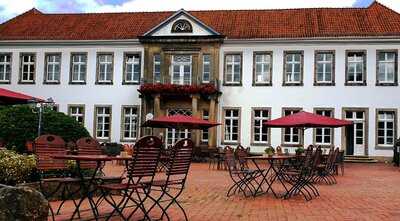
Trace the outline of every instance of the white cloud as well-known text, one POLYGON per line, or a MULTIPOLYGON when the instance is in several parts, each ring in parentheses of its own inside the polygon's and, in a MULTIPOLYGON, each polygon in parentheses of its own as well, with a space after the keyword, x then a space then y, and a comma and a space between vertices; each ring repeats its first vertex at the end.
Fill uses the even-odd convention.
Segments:
POLYGON ((398 12, 399 14, 400 12, 400 0, 380 0, 377 2, 379 2, 384 5, 398 12))
POLYGON ((1 23, 1 19, 11 18, 12 17, 22 13, 34 7, 35 5, 35 0, 0 0, 0 21, 1 23))

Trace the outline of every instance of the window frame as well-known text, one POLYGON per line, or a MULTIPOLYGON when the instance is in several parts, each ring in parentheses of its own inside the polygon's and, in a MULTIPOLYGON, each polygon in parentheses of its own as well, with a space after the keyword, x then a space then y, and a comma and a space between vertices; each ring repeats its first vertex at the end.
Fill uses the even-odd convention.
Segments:
POLYGON ((396 142, 398 131, 398 110, 394 108, 378 108, 376 109, 375 110, 375 149, 380 150, 391 150, 393 149, 393 145, 392 146, 379 144, 378 139, 378 133, 379 125, 378 127, 379 119, 379 112, 393 112, 394 116, 394 118, 393 123, 394 121, 393 130, 394 128, 393 135, 393 144, 395 144, 396 142))
POLYGON ((43 84, 60 84, 61 80, 61 75, 62 69, 61 71, 62 65, 62 53, 60 52, 48 52, 50 53, 45 53, 44 58, 44 73, 43 84), (60 60, 58 66, 59 64, 59 79, 57 80, 49 81, 48 78, 48 57, 50 56, 59 56, 60 60))
POLYGON ((398 86, 398 74, 399 76, 398 69, 398 62, 399 64, 398 55, 398 50, 396 49, 393 49, 389 50, 376 50, 376 86, 398 86), (379 54, 382 53, 395 53, 395 60, 394 77, 394 82, 379 82, 379 54))
MULTIPOLYGON (((10 56, 10 61, 8 65, 10 66, 10 70, 9 79, 7 80, 1 80, 0 78, 0 84, 11 84, 12 78, 13 66, 12 68, 13 64, 13 53, 11 52, 0 52, 0 56, 10 56)), ((0 63, 0 65, 1 65, 5 67, 6 67, 8 62, 2 62, 4 63, 0 63)), ((6 68, 3 70, 5 71, 4 74, 6 74, 6 68)))
POLYGON ((172 54, 170 58, 171 58, 170 63, 170 69, 169 67, 170 72, 169 76, 170 78, 169 84, 178 85, 192 85, 194 81, 194 63, 195 57, 191 54, 172 54), (190 82, 189 84, 185 84, 185 71, 184 69, 187 64, 190 64, 190 82), (176 56, 186 56, 190 57, 190 62, 174 62, 174 57, 176 56), (179 83, 174 83, 174 67, 175 65, 179 66, 180 70, 179 71, 179 83))
MULTIPOLYGON (((223 85, 226 86, 242 86, 243 72, 243 52, 227 52, 225 53, 224 54, 224 61, 223 66, 224 64, 223 71, 223 85), (226 62, 227 56, 236 56, 234 55, 239 55, 241 59, 240 60, 240 73, 239 82, 228 82, 226 78, 227 74, 227 64, 226 62)), ((231 74, 234 74, 234 68, 232 68, 233 73, 231 74)))
POLYGON ((336 69, 336 51, 334 50, 315 50, 314 53, 314 86, 335 86, 335 81, 336 73, 335 75, 336 69), (317 58, 318 54, 332 54, 332 64, 331 82, 320 82, 318 81, 318 77, 317 58))
POLYGON ((70 55, 70 66, 69 83, 71 85, 85 85, 87 81, 88 75, 88 53, 86 52, 71 52, 70 55), (73 69, 74 65, 73 58, 75 56, 84 56, 86 57, 86 61, 85 64, 86 70, 84 74, 85 75, 83 81, 79 81, 73 80, 73 69))
POLYGON ((253 54, 253 74, 252 85, 255 86, 272 86, 273 72, 273 51, 254 51, 253 54), (256 78, 256 56, 258 55, 268 55, 271 57, 270 62, 270 66, 269 71, 270 77, 269 82, 265 82, 257 83, 256 78))
POLYGON ((221 143, 225 145, 235 145, 240 143, 241 139, 241 107, 223 107, 222 110, 223 111, 222 114, 223 119, 222 124, 223 128, 221 132, 221 143), (226 110, 237 110, 238 112, 238 137, 237 141, 226 141, 225 138, 225 124, 226 114, 226 110))
MULTIPOLYGON (((286 143, 284 139, 285 131, 286 128, 282 128, 281 131, 281 146, 284 147, 299 147, 304 145, 304 131, 302 134, 300 128, 299 130, 299 142, 298 144, 290 143, 286 143)), ((282 107, 281 117, 287 116, 285 115, 285 111, 301 111, 304 109, 300 107, 282 107)))
MULTIPOLYGON (((210 129, 203 129, 205 130, 201 130, 200 139, 201 143, 206 144, 208 144, 210 135, 210 129), (205 132, 206 130, 207 132, 207 139, 203 139, 203 135, 205 132)), ((202 117, 201 119, 205 120, 209 120, 210 118, 210 114, 209 110, 202 110, 201 113, 201 117, 202 117), (204 113, 207 112, 208 114, 206 118, 204 114, 204 113)))
MULTIPOLYGON (((323 143, 317 143, 316 140, 316 135, 317 128, 313 128, 313 145, 315 145, 325 147, 329 147, 334 146, 335 142, 334 141, 335 138, 334 133, 334 128, 322 128, 325 129, 330 129, 330 136, 331 140, 330 144, 323 143)), ((314 108, 314 114, 317 114, 317 111, 331 111, 331 116, 329 117, 335 117, 335 109, 333 108, 324 108, 320 107, 318 108, 314 108)))
POLYGON ((100 85, 111 85, 113 84, 114 76, 114 52, 97 52, 96 55, 96 80, 95 84, 100 85), (111 56, 111 80, 107 80, 107 81, 100 80, 100 60, 100 56, 111 56))
POLYGON ((93 128, 93 137, 100 141, 107 142, 111 141, 112 133, 112 105, 94 105, 94 112, 93 117, 94 115, 93 128), (109 108, 110 112, 110 117, 109 115, 110 120, 109 125, 109 136, 108 138, 102 137, 97 137, 97 108, 109 108))
POLYGON ((162 81, 162 58, 161 53, 154 53, 152 56, 152 77, 153 83, 162 83, 163 79, 162 81), (155 70, 156 65, 158 65, 159 65, 160 68, 158 69, 160 70, 159 73, 160 77, 159 81, 156 81, 155 74, 156 73, 155 70), (156 63, 156 59, 155 61, 156 56, 159 56, 160 60, 156 63))
POLYGON ((142 76, 142 57, 140 52, 124 52, 123 57, 123 75, 122 84, 125 85, 136 85, 140 84, 142 76), (127 81, 127 60, 128 56, 137 56, 139 60, 139 63, 137 64, 139 67, 139 73, 138 81, 127 81))
POLYGON ((283 52, 283 81, 282 86, 303 86, 304 82, 304 51, 302 50, 288 50, 283 52), (286 56, 290 54, 300 54, 300 81, 298 82, 291 83, 287 81, 286 76, 286 56))
POLYGON ((268 116, 267 121, 270 120, 271 120, 271 107, 252 107, 251 110, 251 145, 254 146, 269 146, 271 143, 271 129, 267 127, 267 135, 268 139, 267 142, 263 142, 257 141, 254 140, 255 132, 255 124, 254 126, 255 120, 255 111, 258 110, 264 111, 268 111, 268 116))
POLYGON ((203 55, 202 53, 201 59, 202 63, 201 68, 201 83, 205 84, 210 83, 212 79, 213 69, 213 63, 212 54, 210 53, 204 53, 203 55), (204 75, 205 71, 204 70, 205 64, 204 60, 205 56, 209 56, 209 58, 210 58, 208 63, 209 67, 209 77, 208 81, 205 81, 204 79, 204 75))
POLYGON ((72 115, 71 108, 81 108, 83 109, 82 118, 83 120, 81 124, 84 126, 85 126, 85 119, 86 115, 85 104, 68 104, 67 109, 68 107, 68 116, 73 117, 75 118, 76 117, 72 115))
POLYGON ((345 53, 345 86, 367 86, 367 50, 346 50, 345 53), (349 56, 347 56, 351 53, 362 53, 363 55, 363 67, 362 71, 363 71, 362 75, 363 79, 363 82, 349 82, 348 80, 349 74, 348 69, 349 65, 349 61, 348 60, 349 56))
POLYGON ((19 55, 20 60, 19 65, 19 79, 18 84, 34 84, 36 83, 37 65, 37 53, 35 52, 21 52, 19 55), (25 56, 33 56, 34 60, 33 64, 34 66, 34 70, 32 74, 33 74, 33 80, 31 81, 21 79, 23 78, 23 62, 24 64, 23 57, 25 56))
POLYGON ((138 105, 122 105, 121 107, 121 111, 120 134, 120 141, 123 142, 135 142, 140 136, 140 120, 141 122, 140 115, 140 106, 138 105), (125 112, 125 108, 135 108, 136 110, 136 133, 136 137, 132 138, 128 138, 124 136, 125 132, 125 112))

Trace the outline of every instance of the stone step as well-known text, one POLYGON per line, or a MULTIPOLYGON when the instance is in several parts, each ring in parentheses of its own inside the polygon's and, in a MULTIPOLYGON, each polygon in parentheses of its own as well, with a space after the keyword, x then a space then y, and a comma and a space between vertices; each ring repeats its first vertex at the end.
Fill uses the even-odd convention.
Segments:
POLYGON ((345 158, 359 158, 357 159, 362 158, 369 158, 369 156, 359 155, 361 156, 357 155, 345 155, 345 158))
POLYGON ((374 163, 378 162, 378 160, 371 158, 367 156, 352 156, 346 155, 345 158, 344 162, 353 163, 374 163))

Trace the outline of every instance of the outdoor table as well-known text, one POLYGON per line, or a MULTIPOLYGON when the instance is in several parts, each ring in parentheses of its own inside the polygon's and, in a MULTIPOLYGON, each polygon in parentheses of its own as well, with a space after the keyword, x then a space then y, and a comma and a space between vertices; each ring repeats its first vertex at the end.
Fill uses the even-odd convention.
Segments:
POLYGON ((257 188, 254 194, 255 197, 258 194, 265 194, 269 192, 271 189, 271 191, 276 198, 280 198, 281 197, 277 195, 275 190, 273 189, 273 185, 277 178, 286 191, 287 192, 282 195, 284 196, 288 191, 283 181, 279 175, 281 172, 284 161, 294 159, 298 156, 292 155, 278 155, 266 156, 262 155, 264 156, 256 156, 246 157, 246 159, 251 160, 254 164, 259 172, 260 172, 262 179, 257 188), (269 165, 269 167, 265 170, 262 169, 260 165, 260 161, 267 161, 269 165), (262 185, 263 186, 264 182, 268 187, 266 191, 263 191, 262 185))
POLYGON ((101 167, 103 162, 115 160, 123 160, 126 162, 126 166, 128 166, 128 161, 133 158, 129 156, 124 157, 118 156, 112 157, 104 155, 72 155, 66 154, 68 155, 55 155, 51 157, 55 159, 66 160, 75 160, 77 165, 78 173, 80 179, 79 180, 80 190, 83 190, 84 194, 80 200, 78 204, 75 204, 76 207, 71 217, 71 221, 78 212, 79 215, 79 210, 81 205, 85 199, 88 199, 94 217, 98 217, 99 215, 96 202, 92 199, 94 194, 97 190, 96 179, 96 175, 98 171, 99 171, 101 167), (92 175, 88 179, 83 176, 80 164, 81 164, 81 161, 96 161, 96 167, 92 175))

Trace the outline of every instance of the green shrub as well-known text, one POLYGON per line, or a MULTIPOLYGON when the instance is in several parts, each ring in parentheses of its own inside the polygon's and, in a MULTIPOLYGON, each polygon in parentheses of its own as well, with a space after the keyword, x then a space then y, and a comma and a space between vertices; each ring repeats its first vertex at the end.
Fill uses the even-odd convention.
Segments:
POLYGON ((123 146, 121 144, 115 143, 104 143, 102 144, 102 148, 103 154, 104 154, 108 156, 116 156, 120 154, 121 150, 123 150, 123 146))
MULTIPOLYGON (((0 107, 0 140, 5 141, 7 149, 14 149, 20 153, 25 152, 25 145, 26 141, 33 141, 37 136, 38 118, 38 114, 33 112, 31 107, 27 105, 19 105, 15 106, 0 107)), ((87 130, 73 118, 63 113, 48 109, 43 112, 42 130, 42 134, 52 134, 60 136, 67 142, 70 141, 75 141, 79 138, 89 136, 89 134, 87 130)))
POLYGON ((36 161, 34 155, 23 155, 19 154, 14 151, 6 150, 0 150, 0 184, 13 185, 24 182, 29 180, 36 166, 36 161))

